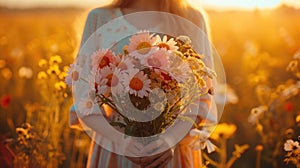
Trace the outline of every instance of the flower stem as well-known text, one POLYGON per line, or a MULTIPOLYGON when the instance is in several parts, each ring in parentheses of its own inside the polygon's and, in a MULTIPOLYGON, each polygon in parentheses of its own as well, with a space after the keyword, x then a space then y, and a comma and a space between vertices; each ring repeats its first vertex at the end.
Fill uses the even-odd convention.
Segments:
POLYGON ((227 154, 227 149, 226 142, 227 142, 226 138, 219 138, 221 139, 220 142, 220 168, 226 168, 227 154))
POLYGON ((261 155, 261 151, 257 151, 256 165, 256 168, 260 168, 261 155))

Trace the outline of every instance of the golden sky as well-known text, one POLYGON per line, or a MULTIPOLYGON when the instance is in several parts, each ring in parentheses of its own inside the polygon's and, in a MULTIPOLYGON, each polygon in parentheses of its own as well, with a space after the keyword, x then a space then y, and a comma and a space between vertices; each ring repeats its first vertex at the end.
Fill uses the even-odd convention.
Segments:
MULTIPOLYGON (((237 9, 235 8, 241 9, 245 9, 266 8, 273 8, 283 3, 285 3, 289 5, 294 6, 299 8, 300 6, 300 0, 188 0, 190 1, 194 4, 199 5, 201 5, 208 8, 225 9, 237 9)), ((0 0, 0 5, 3 5, 11 7, 20 7, 45 6, 71 6, 69 5, 75 6, 88 7, 99 6, 104 3, 106 3, 110 0, 0 0)))

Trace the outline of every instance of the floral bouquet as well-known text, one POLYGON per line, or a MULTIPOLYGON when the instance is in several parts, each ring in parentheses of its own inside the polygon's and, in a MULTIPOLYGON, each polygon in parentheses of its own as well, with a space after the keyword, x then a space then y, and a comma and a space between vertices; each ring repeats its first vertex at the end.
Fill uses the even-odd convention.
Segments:
MULTIPOLYGON (((203 61, 204 56, 197 53, 192 47, 190 38, 186 36, 180 36, 176 38, 158 34, 152 34, 146 31, 142 31, 129 37, 129 44, 121 46, 123 52, 116 54, 112 50, 104 49, 100 49, 94 52, 91 56, 91 70, 89 78, 85 81, 93 86, 91 91, 92 99, 79 101, 78 106, 79 111, 84 111, 92 108, 92 106, 97 105, 102 108, 103 114, 110 124, 127 135, 137 137, 147 137, 162 133, 175 122, 176 118, 195 122, 182 114, 189 112, 188 106, 192 103, 198 102, 201 95, 207 94, 212 90, 206 85, 208 79, 215 77, 215 72, 208 68, 203 61)), ((73 73, 70 77, 76 76, 79 74, 73 73)), ((117 45, 113 47, 121 47, 117 45)))

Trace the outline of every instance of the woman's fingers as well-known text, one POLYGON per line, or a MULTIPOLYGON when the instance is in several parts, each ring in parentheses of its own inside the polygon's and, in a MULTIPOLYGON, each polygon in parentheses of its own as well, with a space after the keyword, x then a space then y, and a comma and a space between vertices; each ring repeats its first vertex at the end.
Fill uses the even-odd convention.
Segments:
POLYGON ((151 162, 149 162, 147 166, 146 164, 144 168, 154 168, 159 167, 157 168, 162 168, 172 159, 173 155, 173 150, 171 149, 169 149, 160 156, 156 158, 156 159, 151 162))
POLYGON ((141 164, 141 158, 139 157, 125 157, 127 158, 132 162, 139 165, 141 164))
POLYGON ((150 155, 154 153, 163 145, 164 141, 163 142, 160 138, 159 140, 156 140, 154 141, 142 148, 141 153, 143 155, 150 155))

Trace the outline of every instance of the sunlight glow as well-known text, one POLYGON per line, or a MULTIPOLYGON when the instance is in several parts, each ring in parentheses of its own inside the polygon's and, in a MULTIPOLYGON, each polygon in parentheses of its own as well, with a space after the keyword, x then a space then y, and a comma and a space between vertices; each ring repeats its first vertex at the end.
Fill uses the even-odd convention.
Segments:
POLYGON ((242 9, 249 10, 258 8, 259 9, 270 9, 275 8, 281 4, 282 2, 282 0, 188 0, 192 4, 204 6, 209 8, 226 9, 242 9))
MULTIPOLYGON (((191 4, 197 6, 201 6, 205 8, 224 10, 238 9, 242 10, 265 9, 272 9, 282 4, 284 4, 298 8, 300 8, 300 0, 188 0, 191 4)), ((16 0, 0 0, 0 6, 2 5, 15 8, 15 7, 20 8, 37 7, 41 6, 46 7, 63 7, 67 6, 84 7, 89 7, 87 8, 93 7, 102 6, 112 1, 113 0, 28 0, 24 1, 16 0)))

